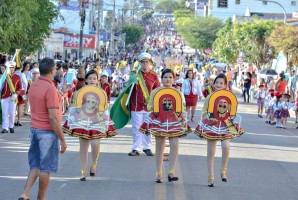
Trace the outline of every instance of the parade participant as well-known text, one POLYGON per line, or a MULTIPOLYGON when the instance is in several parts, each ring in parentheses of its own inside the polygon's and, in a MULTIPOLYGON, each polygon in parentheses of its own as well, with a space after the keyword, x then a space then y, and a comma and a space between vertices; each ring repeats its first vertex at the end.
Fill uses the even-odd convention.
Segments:
POLYGON ((17 114, 17 120, 14 124, 14 126, 22 126, 21 121, 21 119, 23 115, 25 102, 26 102, 27 98, 26 94, 28 86, 28 81, 25 74, 21 72, 23 70, 23 66, 20 62, 16 62, 15 74, 16 74, 20 77, 22 84, 22 89, 19 95, 18 94, 17 108, 16 106, 17 114))
POLYGON ((30 67, 31 67, 29 62, 24 62, 23 64, 23 68, 21 72, 24 73, 25 77, 26 75, 27 80, 29 80, 28 77, 30 73, 33 73, 28 71, 30 71, 30 67))
POLYGON ((255 97, 257 98, 258 108, 258 117, 263 118, 262 113, 263 115, 264 103, 266 95, 266 93, 264 89, 264 85, 262 83, 260 86, 259 84, 259 89, 256 94, 255 97))
POLYGON ((244 103, 247 103, 245 102, 249 103, 250 97, 250 96, 251 80, 252 76, 250 72, 247 72, 246 74, 246 78, 244 79, 243 90, 243 94, 242 94, 244 98, 244 103), (247 99, 246 97, 247 94, 247 99))
MULTIPOLYGON (((0 80, 3 75, 5 71, 6 67, 4 64, 1 64, 0 67, 0 80)), ((0 100, 0 123, 2 123, 2 112, 1 99, 0 100)))
POLYGON ((185 136, 188 133, 192 131, 190 127, 186 125, 187 121, 183 116, 183 112, 185 108, 185 102, 184 97, 182 93, 176 89, 172 87, 174 76, 174 72, 170 69, 164 69, 161 76, 163 86, 159 88, 153 90, 150 96, 150 100, 147 106, 149 112, 150 110, 151 112, 140 127, 140 131, 145 134, 151 134, 155 136, 156 142, 156 182, 161 184, 162 180, 163 154, 165 146, 165 142, 166 138, 169 138, 170 147, 170 151, 168 181, 170 182, 174 181, 178 181, 178 177, 175 177, 175 171, 176 163, 178 156, 179 137, 185 136))
POLYGON ((14 72, 16 64, 15 62, 11 61, 7 63, 7 67, 9 68, 9 72, 6 77, 3 88, 1 92, 1 99, 2 113, 2 117, 3 121, 2 126, 3 129, 1 133, 8 133, 8 128, 10 132, 10 133, 14 133, 14 124, 15 118, 16 106, 18 99, 17 100, 18 95, 20 95, 22 91, 22 83, 20 77, 16 74, 14 72))
POLYGON ((287 118, 290 117, 289 109, 293 107, 294 107, 294 103, 290 102, 291 97, 290 95, 286 93, 287 94, 283 94, 283 98, 284 100, 281 106, 282 106, 281 111, 281 125, 283 129, 286 129, 287 122, 287 118))
POLYGON ((80 180, 85 182, 88 175, 88 148, 91 143, 91 147, 92 163, 90 169, 90 176, 95 176, 100 152, 100 138, 105 138, 115 136, 117 133, 113 126, 113 122, 109 120, 107 110, 108 112, 108 104, 106 95, 103 90, 98 87, 98 73, 94 70, 89 70, 85 78, 87 86, 84 86, 73 95, 71 108, 68 119, 63 126, 63 131, 71 136, 75 137, 79 137, 80 147, 81 170, 81 174, 80 180), (82 101, 81 110, 78 110, 76 103, 80 101, 81 103, 82 101), (100 111, 97 108, 105 102, 104 110, 100 111), (79 92, 83 93, 85 89, 90 91, 85 94, 81 96, 79 92), (86 125, 86 121, 90 122, 92 124, 86 125), (72 124, 77 128, 71 128, 72 124), (104 93, 104 96, 99 95, 104 93), (81 100, 78 98, 82 96, 81 100), (94 128, 90 127, 88 126, 94 126, 94 128))
MULTIPOLYGON (((28 82, 28 86, 26 92, 26 96, 27 96, 29 88, 29 80, 32 80, 32 71, 35 69, 39 70, 37 69, 39 68, 34 68, 30 71, 29 72, 31 65, 30 67, 30 63, 28 62, 24 62, 23 64, 23 68, 22 73, 25 75, 28 82), (29 75, 29 73, 31 78, 28 79, 29 75)), ((29 103, 28 98, 26 98, 24 108, 24 115, 29 115, 30 117, 29 108, 29 103)))
POLYGON ((188 70, 186 74, 185 80, 183 81, 182 86, 182 93, 184 94, 186 102, 187 118, 190 116, 192 117, 190 118, 192 122, 194 121, 193 119, 195 114, 198 98, 201 99, 203 95, 202 92, 202 87, 198 80, 194 77, 194 75, 193 70, 188 70))
POLYGON ((133 138, 133 142, 132 151, 127 155, 132 156, 139 156, 139 149, 142 142, 143 145, 143 152, 148 156, 154 156, 151 150, 151 143, 152 145, 151 137, 143 134, 139 132, 140 127, 144 121, 147 115, 147 105, 149 101, 149 96, 152 90, 160 87, 160 83, 157 74, 151 70, 153 63, 151 57, 149 53, 144 52, 139 55, 138 60, 140 62, 141 68, 139 71, 135 71, 131 72, 131 76, 136 75, 137 73, 138 79, 139 84, 135 85, 132 91, 130 104, 132 125, 133 138))
POLYGON ((274 121, 274 113, 273 106, 274 102, 272 103, 273 98, 274 100, 274 89, 269 89, 269 92, 267 96, 265 97, 264 106, 266 114, 266 119, 265 123, 272 124, 270 123, 274 121))
POLYGON ((240 128, 239 124, 234 121, 234 117, 236 116, 237 104, 238 106, 237 99, 234 94, 226 89, 227 85, 227 79, 224 74, 220 74, 214 79, 214 84, 215 92, 209 95, 205 100, 204 105, 202 111, 202 117, 200 122, 195 131, 195 134, 206 139, 207 139, 207 152, 208 180, 208 187, 214 187, 214 159, 216 148, 216 144, 219 139, 221 141, 222 155, 221 171, 220 172, 222 181, 227 183, 227 175, 226 175, 229 156, 230 146, 230 140, 243 134, 244 130, 240 128))
POLYGON ((61 127, 62 116, 61 105, 61 95, 71 89, 69 85, 63 85, 59 92, 59 94, 52 81, 56 73, 56 67, 53 59, 45 58, 41 60, 39 67, 41 75, 41 77, 32 84, 28 93, 31 110, 30 139, 31 144, 28 153, 28 157, 30 169, 25 188, 19 200, 28 200, 30 195, 30 189, 34 184, 38 177, 39 179, 39 186, 37 199, 43 200, 46 199, 46 193, 50 179, 51 173, 56 173, 58 169, 59 153, 59 140, 60 142, 60 153, 64 153, 67 147, 61 127))
POLYGON ((283 95, 279 93, 277 94, 276 95, 276 100, 273 106, 274 112, 274 116, 276 120, 275 119, 276 124, 276 128, 282 128, 281 119, 281 114, 282 106, 283 100, 284 102, 283 95))
POLYGON ((108 103, 110 103, 111 94, 111 90, 110 86, 108 82, 108 73, 105 71, 104 70, 101 74, 100 79, 100 85, 102 89, 106 92, 108 100, 108 103))

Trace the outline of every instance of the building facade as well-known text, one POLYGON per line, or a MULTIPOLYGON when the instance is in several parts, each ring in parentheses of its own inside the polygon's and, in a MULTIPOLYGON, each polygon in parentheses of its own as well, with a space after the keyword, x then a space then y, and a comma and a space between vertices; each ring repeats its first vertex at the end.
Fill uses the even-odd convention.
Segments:
MULTIPOLYGON (((208 15, 209 15, 225 20, 229 18, 229 17, 233 18, 235 16, 248 16, 250 13, 250 16, 255 15, 266 18, 270 18, 275 19, 273 18, 283 19, 284 12, 281 6, 275 3, 271 2, 260 1, 254 0, 209 0, 208 7, 208 15)), ((290 18, 294 12, 298 10, 298 0, 271 0, 280 4, 284 7, 286 15, 290 18)))

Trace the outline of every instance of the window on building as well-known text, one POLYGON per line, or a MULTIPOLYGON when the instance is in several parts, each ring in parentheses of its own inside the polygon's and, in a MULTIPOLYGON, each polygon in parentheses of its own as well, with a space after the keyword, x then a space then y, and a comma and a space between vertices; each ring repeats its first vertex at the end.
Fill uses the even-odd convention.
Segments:
POLYGON ((240 4, 240 0, 235 0, 235 4, 240 4))
POLYGON ((296 6, 296 1, 291 1, 291 5, 294 6, 296 6))
POLYGON ((221 8, 227 8, 228 6, 228 0, 218 0, 218 7, 221 8))

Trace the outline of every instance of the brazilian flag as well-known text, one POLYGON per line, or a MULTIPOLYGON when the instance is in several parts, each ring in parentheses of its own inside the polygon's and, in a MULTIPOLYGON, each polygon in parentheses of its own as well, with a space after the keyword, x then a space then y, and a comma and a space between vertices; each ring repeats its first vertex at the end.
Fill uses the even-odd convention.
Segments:
POLYGON ((110 117, 113 121, 114 123, 114 127, 117 129, 123 128, 130 120, 131 118, 131 112, 129 107, 130 105, 130 98, 133 88, 135 84, 138 84, 137 75, 138 74, 134 71, 133 70, 130 74, 129 81, 128 79, 127 85, 123 90, 114 103, 110 111, 110 117))

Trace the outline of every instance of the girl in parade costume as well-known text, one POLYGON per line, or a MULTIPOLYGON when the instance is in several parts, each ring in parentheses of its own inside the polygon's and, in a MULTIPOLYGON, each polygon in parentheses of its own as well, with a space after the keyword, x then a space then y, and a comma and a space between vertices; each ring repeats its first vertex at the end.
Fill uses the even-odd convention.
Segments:
POLYGON ((274 121, 274 112, 273 107, 274 101, 272 101, 274 98, 274 89, 269 89, 269 92, 265 99, 264 104, 264 106, 266 114, 266 119, 265 123, 267 123, 272 124, 270 123, 274 121))
POLYGON ((230 144, 230 139, 237 137, 244 133, 244 130, 239 127, 239 125, 233 119, 231 109, 234 117, 236 114, 237 104, 237 100, 234 94, 227 90, 225 90, 227 86, 227 77, 223 74, 219 74, 215 79, 213 85, 215 89, 215 92, 209 95, 205 100, 204 105, 202 111, 202 118, 200 122, 195 131, 195 134, 206 139, 207 139, 207 163, 209 176, 208 177, 208 187, 214 187, 214 159, 216 148, 216 144, 219 139, 221 141, 222 153, 222 161, 220 174, 223 182, 227 182, 227 178, 226 174, 229 156, 230 144), (213 113, 209 113, 209 107, 213 109, 213 113), (213 99, 213 95, 215 95, 215 100, 213 99))
POLYGON ((281 119, 281 114, 282 106, 283 100, 284 102, 282 95, 283 97, 283 95, 279 93, 277 94, 276 95, 276 100, 273 106, 274 112, 274 116, 276 120, 276 128, 282 128, 281 119))
POLYGON ((181 92, 176 89, 172 87, 174 76, 174 72, 170 69, 164 69, 161 76, 163 86, 152 91, 148 105, 148 111, 153 111, 148 116, 140 128, 140 132, 147 134, 153 134, 156 139, 156 151, 155 155, 156 161, 156 183, 162 183, 163 152, 164 152, 166 138, 169 138, 170 146, 170 158, 168 178, 168 182, 178 181, 178 177, 175 177, 175 171, 176 163, 178 156, 178 149, 179 137, 185 136, 187 133, 191 132, 191 128, 185 123, 187 122, 183 115, 185 103, 184 97, 181 92))
POLYGON ((262 83, 260 86, 259 84, 259 89, 256 94, 255 97, 257 98, 258 108, 258 117, 263 118, 262 116, 264 107, 264 103, 266 95, 266 93, 264 89, 264 85, 262 83))
MULTIPOLYGON (((90 176, 96 176, 96 171, 97 165, 100 152, 100 138, 106 138, 114 136, 117 134, 112 121, 109 121, 108 128, 105 133, 98 130, 87 130, 80 128, 70 129, 68 120, 63 126, 63 131, 71 136, 80 138, 80 148, 81 170, 82 175, 80 178, 81 181, 86 181, 88 173, 87 165, 88 161, 88 152, 89 144, 91 144, 91 148, 92 162, 90 169, 90 176)), ((98 101, 103 101, 103 99, 96 99, 99 97, 92 93, 86 97, 86 93, 83 98, 83 104, 86 103, 86 110, 87 110, 86 114, 90 120, 96 122, 98 118, 98 113, 96 109, 91 110, 89 105, 91 105, 93 109, 98 101), (89 112, 89 109, 93 112, 89 112)), ((94 70, 89 70, 85 77, 87 86, 86 87, 92 86, 97 87, 98 83, 98 73, 94 70)), ((80 91, 84 89, 84 87, 74 93, 72 101, 73 107, 80 91)), ((85 112, 80 112, 83 113, 85 112)), ((108 120, 110 119, 105 119, 108 120)))
POLYGON ((281 110, 281 125, 283 129, 286 129, 287 122, 287 118, 290 117, 289 110, 290 108, 294 107, 294 103, 291 103, 290 100, 291 96, 290 95, 286 93, 287 94, 283 94, 283 98, 284 100, 281 106, 282 107, 281 110))

